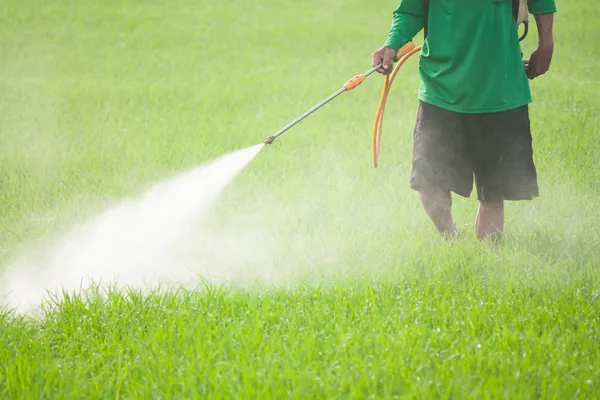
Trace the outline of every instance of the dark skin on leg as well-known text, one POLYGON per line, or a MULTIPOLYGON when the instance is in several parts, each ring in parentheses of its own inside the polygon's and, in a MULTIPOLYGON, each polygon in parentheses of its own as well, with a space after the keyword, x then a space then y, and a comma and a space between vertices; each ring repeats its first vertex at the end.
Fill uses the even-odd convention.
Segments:
POLYGON ((451 214, 452 202, 451 192, 446 190, 434 189, 424 189, 419 191, 420 200, 426 212, 436 227, 441 236, 447 239, 453 238, 456 234, 456 227, 451 214))
POLYGON ((480 240, 488 240, 493 243, 498 242, 502 236, 504 221, 504 206, 503 202, 495 202, 481 201, 480 200, 476 218, 476 237, 480 240))

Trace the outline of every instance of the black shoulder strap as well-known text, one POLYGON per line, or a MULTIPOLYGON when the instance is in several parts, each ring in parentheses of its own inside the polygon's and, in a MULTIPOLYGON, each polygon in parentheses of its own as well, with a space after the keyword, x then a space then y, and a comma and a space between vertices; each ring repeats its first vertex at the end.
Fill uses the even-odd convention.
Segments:
POLYGON ((429 3, 429 0, 423 0, 423 5, 424 25, 424 29, 423 27, 424 33, 424 39, 428 38, 427 37, 428 25, 429 3))
MULTIPOLYGON (((520 5, 520 0, 513 0, 513 16, 516 24, 518 20, 518 17, 520 5)), ((518 40, 521 41, 527 36, 528 32, 528 21, 523 21, 524 28, 524 32, 522 36, 518 40)))

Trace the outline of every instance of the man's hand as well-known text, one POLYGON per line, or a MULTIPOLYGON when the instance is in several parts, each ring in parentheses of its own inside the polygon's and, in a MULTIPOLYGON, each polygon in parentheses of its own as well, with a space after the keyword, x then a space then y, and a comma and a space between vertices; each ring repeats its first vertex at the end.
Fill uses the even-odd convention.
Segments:
POLYGON ((552 43, 548 44, 539 43, 541 44, 538 47, 531 55, 530 59, 524 62, 525 68, 528 78, 532 80, 541 75, 545 74, 549 69, 551 63, 554 47, 552 43))
POLYGON ((536 14, 535 17, 539 39, 538 47, 532 54, 529 60, 524 61, 525 69, 529 79, 533 79, 546 73, 549 69, 554 49, 553 34, 552 35, 553 19, 553 14, 536 14))
POLYGON ((376 51, 372 55, 372 67, 376 67, 377 65, 382 64, 382 67, 376 71, 384 75, 388 75, 392 72, 394 59, 396 55, 396 51, 389 47, 383 47, 376 51))

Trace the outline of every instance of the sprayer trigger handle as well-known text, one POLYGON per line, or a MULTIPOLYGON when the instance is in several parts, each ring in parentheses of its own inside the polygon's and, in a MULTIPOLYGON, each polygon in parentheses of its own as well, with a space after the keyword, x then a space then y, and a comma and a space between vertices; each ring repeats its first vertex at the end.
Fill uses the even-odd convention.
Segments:
POLYGON ((408 42, 399 49, 394 60, 395 62, 398 61, 407 54, 415 48, 414 44, 412 42, 408 42))
POLYGON ((366 76, 365 74, 361 74, 361 75, 354 76, 354 77, 347 81, 345 85, 344 84, 344 89, 347 91, 351 90, 358 86, 365 80, 366 76))

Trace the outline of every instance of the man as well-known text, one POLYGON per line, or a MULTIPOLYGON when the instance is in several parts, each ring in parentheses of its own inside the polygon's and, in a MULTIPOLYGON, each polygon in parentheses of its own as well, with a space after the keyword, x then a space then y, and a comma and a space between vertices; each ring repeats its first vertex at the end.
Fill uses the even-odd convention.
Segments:
POLYGON ((523 61, 511 0, 401 0, 401 4, 393 13, 393 22, 384 46, 372 54, 373 65, 384 64, 378 72, 386 75, 393 71, 393 60, 398 49, 425 27, 427 34, 420 55, 419 69, 421 80, 418 97, 419 105, 414 133, 413 155, 410 187, 417 191, 424 209, 443 237, 455 237, 457 230, 452 215, 452 191, 466 198, 471 194, 474 177, 479 203, 476 219, 476 238, 496 240, 500 238, 504 227, 504 200, 530 200, 538 196, 537 175, 533 161, 528 104, 532 101, 528 79, 534 79, 548 71, 554 48, 552 31, 553 15, 556 11, 555 0, 528 0, 528 10, 535 18, 539 38, 537 47, 528 61, 523 61))

